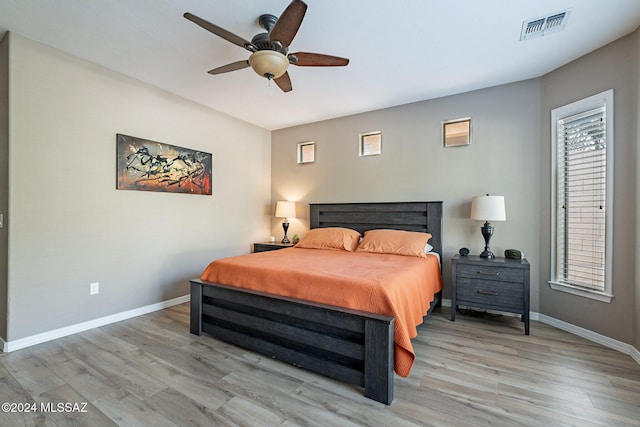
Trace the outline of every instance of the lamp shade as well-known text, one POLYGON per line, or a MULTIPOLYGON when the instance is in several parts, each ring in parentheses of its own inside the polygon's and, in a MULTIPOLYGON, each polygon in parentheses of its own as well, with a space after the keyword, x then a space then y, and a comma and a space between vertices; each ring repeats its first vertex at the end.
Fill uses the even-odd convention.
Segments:
POLYGON ((282 76, 286 71, 290 62, 287 57, 281 53, 273 50, 261 50, 253 53, 249 58, 249 63, 254 71, 261 76, 270 79, 276 79, 282 76))
POLYGON ((475 220, 492 221, 506 221, 506 216, 504 196, 491 196, 487 195, 485 196, 477 196, 472 198, 470 218, 475 220))
POLYGON ((275 217, 284 218, 296 218, 296 213, 295 202, 289 201, 277 201, 276 206, 275 213, 275 217))

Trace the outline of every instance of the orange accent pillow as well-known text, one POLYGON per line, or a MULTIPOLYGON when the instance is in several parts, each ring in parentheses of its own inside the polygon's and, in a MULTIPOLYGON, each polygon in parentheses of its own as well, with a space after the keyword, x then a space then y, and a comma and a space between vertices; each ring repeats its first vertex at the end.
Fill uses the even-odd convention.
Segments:
POLYGON ((344 250, 352 252, 356 250, 361 236, 359 232, 352 229, 336 227, 328 227, 324 228, 318 228, 309 230, 295 246, 300 248, 344 250))
POLYGON ((426 257, 425 250, 425 246, 432 235, 428 233, 416 232, 388 229, 370 230, 365 232, 363 240, 357 250, 367 252, 382 253, 422 257, 426 257))

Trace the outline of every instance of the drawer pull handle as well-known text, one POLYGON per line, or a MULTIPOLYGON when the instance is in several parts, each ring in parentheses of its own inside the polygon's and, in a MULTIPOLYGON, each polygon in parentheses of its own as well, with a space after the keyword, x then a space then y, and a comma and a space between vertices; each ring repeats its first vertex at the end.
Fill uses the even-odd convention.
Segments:
POLYGON ((477 271, 477 274, 481 275, 492 276, 499 276, 500 272, 491 272, 477 271))
POLYGON ((477 290, 478 295, 479 294, 488 295, 497 296, 499 295, 498 292, 487 291, 481 290, 477 290))

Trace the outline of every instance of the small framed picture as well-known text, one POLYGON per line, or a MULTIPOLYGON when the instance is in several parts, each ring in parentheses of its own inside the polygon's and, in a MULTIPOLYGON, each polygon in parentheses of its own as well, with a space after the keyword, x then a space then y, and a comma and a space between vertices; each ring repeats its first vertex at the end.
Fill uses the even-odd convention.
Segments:
POLYGON ((471 141, 471 118, 464 118, 460 119, 442 121, 442 129, 443 147, 453 147, 470 145, 471 141))
POLYGON ((311 163, 315 162, 315 142, 313 141, 298 143, 297 148, 297 164, 311 163))
POLYGON ((381 154, 381 147, 382 137, 380 131, 371 132, 363 133, 359 135, 359 156, 366 156, 377 155, 381 154))

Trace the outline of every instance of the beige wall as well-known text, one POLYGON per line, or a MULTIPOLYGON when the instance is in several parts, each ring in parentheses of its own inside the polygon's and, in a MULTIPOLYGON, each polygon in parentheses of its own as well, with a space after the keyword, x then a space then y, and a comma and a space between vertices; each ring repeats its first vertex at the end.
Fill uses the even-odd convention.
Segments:
MULTIPOLYGON (((483 223, 469 219, 471 197, 488 193, 506 196, 507 222, 494 222, 495 230, 491 243, 492 250, 499 255, 507 248, 522 249, 532 265, 532 309, 538 311, 539 215, 540 124, 540 88, 538 79, 523 82, 336 119, 274 131, 272 135, 272 201, 287 199, 299 202, 298 208, 303 218, 293 219, 289 235, 304 233, 308 226, 308 203, 317 202, 440 200, 444 202, 444 255, 445 299, 450 297, 449 271, 451 258, 462 246, 470 248, 472 253, 480 253, 485 245, 479 230, 483 223), (441 120, 472 117, 473 139, 471 146, 448 148, 441 147, 441 120), (382 154, 378 156, 358 157, 358 134, 369 131, 382 131, 382 154), (297 165, 296 160, 296 143, 312 140, 316 142, 316 163, 297 165)), ((279 237, 283 234, 279 220, 273 220, 273 234, 279 237)))
MULTIPOLYGON (((9 189, 8 176, 8 78, 9 46, 8 38, 6 35, 0 42, 0 213, 6 217, 8 210, 8 193, 9 189)), ((8 236, 6 227, 0 229, 0 338, 6 337, 7 331, 7 288, 8 236)))
POLYGON ((637 217, 636 206, 637 188, 636 171, 637 149, 637 45, 638 31, 550 73, 542 78, 542 98, 541 121, 542 125, 541 156, 542 160, 541 174, 540 245, 541 251, 540 277, 547 281, 550 276, 550 260, 548 254, 551 243, 550 237, 551 151, 550 113, 552 109, 609 89, 614 89, 614 162, 613 275, 614 300, 609 304, 552 290, 546 283, 540 286, 540 308, 542 313, 626 343, 634 344, 633 329, 636 292, 636 227, 637 217))
POLYGON ((198 276, 210 260, 221 256, 249 252, 251 243, 270 231, 270 132, 198 105, 127 77, 14 34, 10 34, 9 163, 10 196, 9 201, 9 296, 7 340, 13 340, 163 301, 188 294, 188 279, 198 276), (213 196, 115 190, 115 154, 116 132, 213 153, 213 196), (100 294, 89 296, 90 282, 100 282, 100 294))

